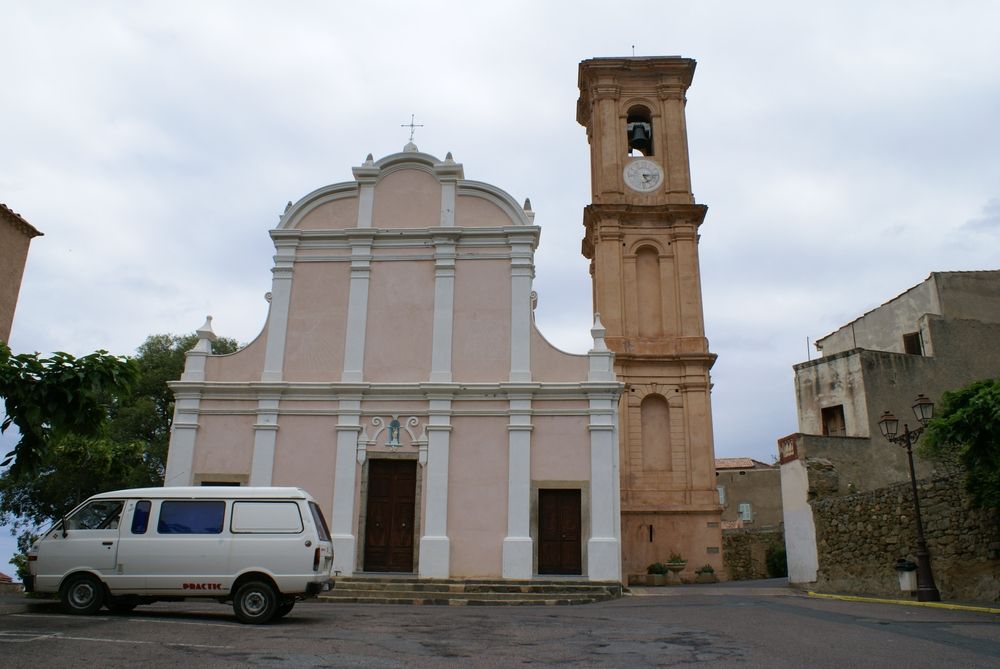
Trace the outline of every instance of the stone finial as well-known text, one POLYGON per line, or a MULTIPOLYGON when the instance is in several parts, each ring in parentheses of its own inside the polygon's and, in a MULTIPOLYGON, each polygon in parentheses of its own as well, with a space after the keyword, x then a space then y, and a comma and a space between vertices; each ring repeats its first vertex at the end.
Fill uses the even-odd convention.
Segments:
POLYGON ((366 158, 363 164, 364 167, 369 167, 374 166, 374 162, 373 155, 372 153, 368 153, 366 158))
POLYGON ((210 341, 216 341, 217 337, 212 328, 212 323, 213 317, 210 315, 206 317, 205 322, 196 332, 200 339, 206 339, 210 341))
POLYGON ((292 201, 288 201, 284 210, 284 213, 286 213, 291 209, 293 205, 292 201))
POLYGON ((448 151, 445 158, 445 163, 454 163, 452 152, 448 151))
POLYGON ((198 340, 194 347, 186 353, 185 367, 181 377, 181 381, 205 381, 205 359, 212 354, 212 342, 218 339, 211 327, 212 316, 207 316, 205 322, 196 332, 198 340))
POLYGON ((523 205, 523 209, 527 212, 528 212, 532 211, 532 207, 531 205, 530 198, 525 198, 524 204, 523 205))
POLYGON ((606 332, 606 330, 601 321, 599 313, 595 313, 595 318, 591 333, 594 340, 594 351, 604 351, 608 350, 604 339, 606 332))
POLYGON ((404 152, 418 152, 419 150, 417 146, 411 141, 407 143, 404 147, 404 152))

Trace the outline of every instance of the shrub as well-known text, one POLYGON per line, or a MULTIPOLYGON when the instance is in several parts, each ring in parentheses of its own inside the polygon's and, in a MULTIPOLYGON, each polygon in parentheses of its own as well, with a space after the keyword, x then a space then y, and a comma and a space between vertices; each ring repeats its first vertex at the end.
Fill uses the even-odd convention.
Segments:
POLYGON ((660 562, 655 563, 651 564, 647 567, 647 574, 665 574, 669 571, 665 564, 660 562))
POLYGON ((710 574, 714 573, 714 568, 710 564, 706 564, 697 570, 696 569, 696 574, 710 574))

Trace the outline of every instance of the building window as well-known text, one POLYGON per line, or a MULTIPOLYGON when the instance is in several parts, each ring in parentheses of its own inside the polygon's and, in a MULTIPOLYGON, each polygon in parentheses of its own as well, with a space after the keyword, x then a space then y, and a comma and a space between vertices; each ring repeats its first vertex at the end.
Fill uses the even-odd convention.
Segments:
POLYGON ((745 523, 753 522, 753 512, 751 503, 743 502, 738 504, 738 510, 739 518, 745 523))
POLYGON ((846 436, 846 426, 843 405, 835 405, 837 406, 826 407, 821 409, 822 429, 822 434, 826 436, 846 436))
POLYGON ((726 500, 725 487, 721 485, 717 485, 717 490, 719 498, 719 503, 724 506, 726 504, 726 500))
POLYGON ((903 334, 903 343, 904 353, 912 355, 923 355, 923 350, 921 337, 919 332, 903 334))

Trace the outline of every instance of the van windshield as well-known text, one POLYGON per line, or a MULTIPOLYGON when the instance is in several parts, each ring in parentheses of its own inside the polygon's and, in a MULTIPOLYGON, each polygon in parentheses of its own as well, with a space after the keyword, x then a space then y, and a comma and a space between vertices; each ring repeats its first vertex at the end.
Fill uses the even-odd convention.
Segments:
POLYGON ((321 541, 330 541, 331 538, 328 527, 320 507, 314 502, 310 501, 309 504, 321 541))

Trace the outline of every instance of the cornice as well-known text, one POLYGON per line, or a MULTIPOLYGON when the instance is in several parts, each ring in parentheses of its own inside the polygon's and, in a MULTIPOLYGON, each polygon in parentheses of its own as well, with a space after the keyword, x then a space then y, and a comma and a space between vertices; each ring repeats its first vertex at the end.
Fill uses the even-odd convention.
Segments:
POLYGON ((20 232, 30 238, 38 236, 43 236, 43 233, 38 230, 17 213, 12 210, 4 204, 0 202, 0 219, 5 220, 20 232))

